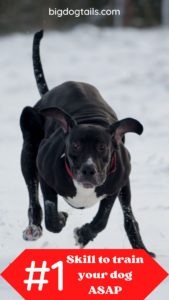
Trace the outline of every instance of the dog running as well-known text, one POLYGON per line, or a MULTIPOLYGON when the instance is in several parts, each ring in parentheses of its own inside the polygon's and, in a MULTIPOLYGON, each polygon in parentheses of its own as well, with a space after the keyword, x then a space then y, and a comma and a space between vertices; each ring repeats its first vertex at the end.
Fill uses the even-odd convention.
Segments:
POLYGON ((38 193, 38 187, 40 183, 44 201, 44 213, 46 229, 57 234, 65 227, 68 213, 58 211, 58 195, 62 196, 67 203, 73 208, 78 209, 88 208, 99 202, 98 211, 92 221, 74 230, 76 241, 80 247, 85 247, 89 242, 94 240, 99 233, 105 229, 116 197, 120 202, 124 216, 124 226, 131 245, 135 249, 144 249, 154 258, 154 253, 148 251, 143 242, 140 233, 138 224, 133 214, 131 206, 130 174, 131 168, 130 155, 125 145, 125 133, 132 132, 140 135, 143 131, 143 127, 140 122, 132 118, 118 119, 116 114, 103 98, 97 89, 88 83, 68 81, 49 90, 44 75, 40 58, 40 42, 43 36, 43 31, 39 31, 34 35, 33 46, 33 60, 34 72, 41 99, 32 107, 28 106, 23 109, 20 119, 20 125, 23 136, 23 146, 21 156, 21 169, 28 189, 29 199, 28 217, 29 221, 28 227, 23 231, 23 239, 30 241, 36 240, 42 236, 42 209, 39 202, 38 193))

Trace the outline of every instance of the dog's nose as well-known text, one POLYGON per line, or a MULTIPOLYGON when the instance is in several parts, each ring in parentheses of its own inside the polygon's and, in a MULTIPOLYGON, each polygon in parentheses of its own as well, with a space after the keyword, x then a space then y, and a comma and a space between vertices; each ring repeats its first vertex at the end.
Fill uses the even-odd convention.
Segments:
POLYGON ((94 165, 88 164, 87 164, 83 166, 82 169, 82 173, 85 178, 90 178, 95 175, 96 171, 94 165))

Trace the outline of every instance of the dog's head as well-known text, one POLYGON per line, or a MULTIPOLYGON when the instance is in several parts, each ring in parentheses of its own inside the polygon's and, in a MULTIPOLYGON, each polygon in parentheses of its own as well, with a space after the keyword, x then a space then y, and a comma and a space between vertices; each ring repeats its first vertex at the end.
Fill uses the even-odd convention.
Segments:
POLYGON ((111 167, 112 156, 114 152, 118 150, 118 145, 121 143, 125 133, 130 132, 134 132, 138 134, 141 134, 143 130, 143 126, 136 120, 131 118, 127 118, 116 122, 106 128, 102 126, 97 125, 85 124, 77 124, 73 118, 63 111, 57 108, 49 108, 41 111, 41 115, 55 118, 59 123, 65 134, 65 140, 66 148, 65 152, 66 158, 71 170, 74 181, 75 180, 85 188, 91 188, 102 185, 105 181, 108 173, 111 167))

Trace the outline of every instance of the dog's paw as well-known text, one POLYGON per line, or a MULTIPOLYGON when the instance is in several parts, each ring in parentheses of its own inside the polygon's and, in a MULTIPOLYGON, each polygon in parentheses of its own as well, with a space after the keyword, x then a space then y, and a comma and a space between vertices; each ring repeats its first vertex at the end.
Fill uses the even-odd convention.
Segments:
POLYGON ((58 212, 56 216, 55 214, 52 219, 52 215, 49 215, 49 214, 45 216, 45 225, 47 230, 53 233, 57 233, 61 232, 61 231, 66 224, 67 218, 68 218, 68 214, 65 212, 58 212))
POLYGON ((60 232, 62 229, 66 224, 67 218, 68 218, 68 214, 65 212, 60 212, 59 211, 58 216, 59 214, 57 227, 58 231, 56 232, 60 232))
POLYGON ((73 233, 75 241, 75 246, 80 246, 78 247, 82 249, 83 248, 84 248, 83 242, 82 244, 79 240, 79 236, 77 232, 78 232, 79 228, 75 228, 73 233))
POLYGON ((156 254, 152 252, 148 251, 147 252, 151 257, 156 258, 156 254))
POLYGON ((39 226, 35 225, 31 224, 33 225, 29 225, 23 232, 23 239, 27 241, 35 241, 41 237, 42 235, 42 228, 39 226))
POLYGON ((76 245, 79 245, 81 249, 82 248, 84 247, 89 243, 87 242, 93 241, 93 239, 98 235, 92 231, 90 224, 89 225, 88 223, 84 225, 80 228, 75 228, 74 231, 74 235, 76 243, 76 245))

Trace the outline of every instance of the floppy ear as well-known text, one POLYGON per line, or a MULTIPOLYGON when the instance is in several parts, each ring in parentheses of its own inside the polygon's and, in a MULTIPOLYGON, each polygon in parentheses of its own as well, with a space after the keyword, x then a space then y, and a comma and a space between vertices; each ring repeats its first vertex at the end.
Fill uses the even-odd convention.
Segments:
POLYGON ((132 118, 125 118, 127 119, 123 119, 119 121, 118 121, 110 126, 110 131, 118 145, 120 143, 122 139, 124 134, 128 132, 138 133, 136 134, 141 135, 143 131, 143 127, 141 123, 138 121, 132 118))
POLYGON ((66 134, 68 132, 70 128, 72 128, 77 125, 76 121, 68 114, 62 110, 58 108, 54 107, 50 107, 50 108, 43 109, 39 112, 45 117, 49 117, 53 118, 59 122, 61 127, 66 134))

